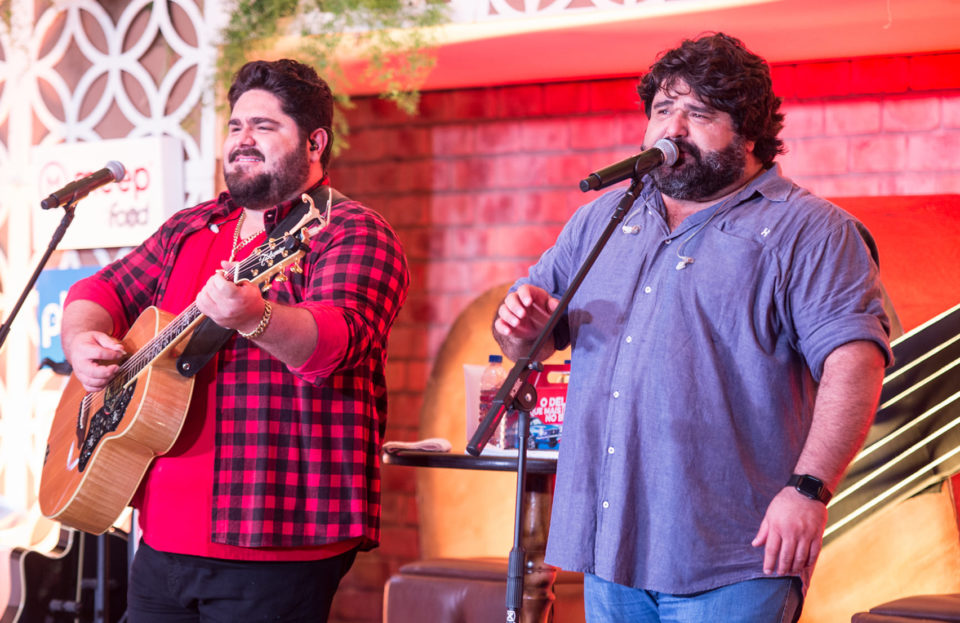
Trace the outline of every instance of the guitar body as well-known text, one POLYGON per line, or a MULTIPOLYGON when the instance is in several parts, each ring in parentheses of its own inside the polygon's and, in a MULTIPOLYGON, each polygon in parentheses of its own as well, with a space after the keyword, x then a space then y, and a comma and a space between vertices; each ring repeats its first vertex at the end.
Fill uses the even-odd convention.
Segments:
MULTIPOLYGON (((193 378, 184 377, 176 371, 177 348, 168 348, 118 391, 107 389, 90 395, 85 406, 86 391, 75 377, 71 377, 58 405, 50 431, 41 477, 38 499, 43 515, 69 526, 97 534, 108 529, 129 503, 154 457, 166 453, 175 442, 184 423, 193 388, 193 378)), ((171 321, 172 315, 151 306, 142 313, 122 341, 127 353, 136 353, 171 321)))
POLYGON ((127 541, 121 534, 112 532, 99 537, 62 528, 58 545, 49 554, 18 547, 9 552, 10 593, 6 600, 6 607, 0 614, 0 623, 74 623, 78 620, 115 623, 121 619, 126 605, 127 571, 127 541), (98 547, 103 547, 104 573, 98 578, 98 547), (102 591, 102 602, 98 610, 96 590, 102 591))

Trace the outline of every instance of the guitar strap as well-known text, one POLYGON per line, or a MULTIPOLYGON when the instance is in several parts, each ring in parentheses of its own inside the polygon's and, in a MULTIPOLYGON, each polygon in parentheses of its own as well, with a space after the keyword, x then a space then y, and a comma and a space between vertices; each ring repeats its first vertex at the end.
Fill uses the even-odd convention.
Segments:
MULTIPOLYGON (((183 376, 188 378, 193 376, 211 360, 236 331, 218 325, 205 316, 194 331, 189 341, 177 362, 177 370, 183 376)), ((298 223, 309 208, 307 202, 301 201, 293 207, 285 218, 274 227, 273 231, 278 231, 284 233, 298 223)), ((321 186, 309 194, 317 206, 326 204, 326 188, 332 195, 333 207, 350 199, 330 186, 321 186), (320 194, 324 195, 321 202, 320 194)))

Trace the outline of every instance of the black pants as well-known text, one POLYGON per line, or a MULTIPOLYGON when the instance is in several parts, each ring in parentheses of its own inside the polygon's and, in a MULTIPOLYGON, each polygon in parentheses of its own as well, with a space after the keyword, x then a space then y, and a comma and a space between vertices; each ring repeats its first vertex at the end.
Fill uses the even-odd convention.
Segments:
POLYGON ((334 594, 341 579, 354 563, 356 549, 325 560, 300 562, 254 562, 222 560, 160 552, 141 542, 132 565, 128 594, 127 619, 129 623, 227 623, 263 621, 326 623, 334 594))

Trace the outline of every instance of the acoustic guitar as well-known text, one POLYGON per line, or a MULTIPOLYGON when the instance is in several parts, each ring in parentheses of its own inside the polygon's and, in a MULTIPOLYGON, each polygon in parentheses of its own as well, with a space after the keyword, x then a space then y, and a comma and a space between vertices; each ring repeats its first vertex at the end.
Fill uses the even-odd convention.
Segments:
POLYGON ((127 541, 124 534, 112 531, 101 536, 88 535, 71 529, 61 529, 58 544, 48 553, 20 547, 7 551, 0 551, 0 564, 6 565, 9 576, 9 594, 0 603, 0 623, 75 623, 79 620, 92 623, 119 623, 126 609, 127 571, 127 541))
MULTIPOLYGON (((154 457, 164 454, 173 446, 184 423, 192 392, 194 379, 177 371, 177 359, 203 316, 194 303, 176 317, 154 307, 146 308, 121 341, 127 353, 134 353, 120 364, 120 370, 105 389, 88 394, 75 376, 71 376, 61 397, 52 423, 43 464, 38 498, 42 514, 66 525, 96 534, 106 531, 129 503, 154 457)), ((303 194, 302 199, 307 206, 306 214, 280 238, 271 238, 230 271, 235 282, 248 281, 268 290, 271 278, 304 255, 308 249, 307 242, 329 223, 331 202, 328 198, 325 215, 320 213, 309 195, 303 194)))

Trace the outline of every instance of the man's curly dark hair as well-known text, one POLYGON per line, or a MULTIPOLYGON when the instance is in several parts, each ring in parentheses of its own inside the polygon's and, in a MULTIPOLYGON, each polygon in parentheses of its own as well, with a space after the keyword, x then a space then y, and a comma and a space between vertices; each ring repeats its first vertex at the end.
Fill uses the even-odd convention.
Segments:
POLYGON ((678 47, 662 54, 642 78, 638 90, 648 119, 654 97, 660 89, 672 89, 679 79, 686 83, 700 100, 717 110, 730 114, 736 131, 747 140, 756 142, 753 152, 765 167, 769 166, 777 155, 786 152, 783 142, 778 136, 783 127, 784 115, 778 111, 783 100, 773 93, 769 67, 763 59, 749 51, 740 40, 722 33, 718 33, 693 40, 686 40, 678 47))
POLYGON ((290 59, 282 59, 275 61, 255 61, 245 64, 237 73, 228 93, 228 101, 232 111, 239 97, 248 90, 258 89, 270 92, 280 100, 283 112, 293 118, 299 128, 301 140, 306 141, 308 135, 317 128, 325 129, 328 138, 327 145, 321 157, 321 164, 326 169, 330 156, 334 139, 332 130, 333 110, 333 96, 327 83, 309 66, 290 59))

